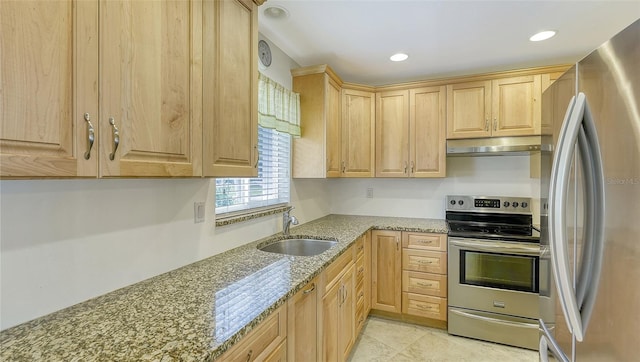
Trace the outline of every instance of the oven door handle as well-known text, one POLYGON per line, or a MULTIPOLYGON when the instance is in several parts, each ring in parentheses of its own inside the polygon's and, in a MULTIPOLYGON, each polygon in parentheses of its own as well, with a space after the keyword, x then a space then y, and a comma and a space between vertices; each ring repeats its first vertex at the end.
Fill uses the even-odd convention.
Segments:
POLYGON ((474 239, 469 239, 449 238, 449 244, 467 250, 486 252, 532 256, 538 257, 540 254, 540 250, 539 245, 521 243, 521 244, 502 242, 489 241, 474 239))

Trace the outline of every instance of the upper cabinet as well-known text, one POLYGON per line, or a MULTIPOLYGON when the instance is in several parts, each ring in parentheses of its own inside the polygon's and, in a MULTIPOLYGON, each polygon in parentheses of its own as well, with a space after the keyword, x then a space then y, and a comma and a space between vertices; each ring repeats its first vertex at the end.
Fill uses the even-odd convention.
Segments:
POLYGON ((258 79, 257 58, 258 29, 257 16, 257 5, 251 0, 204 1, 203 21, 204 35, 203 83, 203 104, 204 176, 257 176, 258 156, 257 132, 258 122, 258 112, 257 85, 258 79))
POLYGON ((381 92, 377 94, 376 133, 376 177, 445 177, 446 173, 445 124, 446 91, 444 86, 433 86, 413 89, 381 92))
POLYGON ((1 31, 0 95, 0 178, 74 177, 179 177, 208 176, 254 176, 257 172, 257 7, 261 0, 197 1, 169 1, 157 2, 96 0, 92 1, 4 2, 0 3, 1 31))
POLYGON ((200 127, 201 123, 201 79, 197 63, 190 60, 201 58, 200 35, 202 22, 194 16, 202 11, 200 2, 178 1, 152 2, 126 1, 100 1, 99 55, 100 135, 99 150, 100 176, 141 176, 145 177, 190 176, 202 176, 200 127))
POLYGON ((341 177, 373 177, 375 164, 374 154, 375 148, 375 93, 361 90, 345 89, 342 92, 343 109, 342 118, 342 159, 341 163, 342 169, 341 177))
POLYGON ((0 113, 0 177, 60 177, 95 176, 98 171, 98 152, 94 146, 98 135, 98 75, 97 2, 75 1, 35 2, 1 1, 0 6, 0 113))
POLYGON ((447 139, 529 135, 540 134, 540 121, 541 75, 536 75, 523 76, 499 79, 467 82, 447 85, 447 139))
POLYGON ((293 91, 300 93, 301 121, 301 137, 293 139, 293 178, 313 178, 340 177, 342 171, 341 142, 342 122, 341 103, 341 81, 328 66, 320 66, 311 68, 304 68, 292 71, 293 77, 293 91))

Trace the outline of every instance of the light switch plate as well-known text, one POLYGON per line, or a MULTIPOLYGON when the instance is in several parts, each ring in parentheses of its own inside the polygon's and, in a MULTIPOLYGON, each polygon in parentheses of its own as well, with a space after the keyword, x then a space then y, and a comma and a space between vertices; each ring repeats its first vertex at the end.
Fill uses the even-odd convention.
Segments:
POLYGON ((205 202, 194 202, 194 223, 203 223, 205 220, 205 202))
POLYGON ((369 198, 373 198, 373 188, 369 187, 368 189, 367 187, 366 193, 366 197, 369 198))

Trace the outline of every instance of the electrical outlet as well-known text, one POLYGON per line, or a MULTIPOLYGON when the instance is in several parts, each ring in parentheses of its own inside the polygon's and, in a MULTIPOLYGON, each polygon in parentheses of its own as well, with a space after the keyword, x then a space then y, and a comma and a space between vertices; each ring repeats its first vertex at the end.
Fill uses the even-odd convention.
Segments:
POLYGON ((373 188, 369 187, 368 189, 367 187, 366 193, 366 197, 369 198, 373 198, 373 188))
POLYGON ((205 202, 194 202, 194 223, 203 223, 205 220, 205 202))

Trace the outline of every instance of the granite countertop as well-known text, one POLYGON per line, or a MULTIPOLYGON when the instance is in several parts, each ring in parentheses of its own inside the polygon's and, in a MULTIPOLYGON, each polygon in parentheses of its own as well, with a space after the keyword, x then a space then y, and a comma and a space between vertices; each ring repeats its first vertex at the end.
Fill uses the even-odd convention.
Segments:
POLYGON ((51 314, 0 332, 0 361, 31 361, 35 360, 58 361, 175 361, 210 361, 220 356, 261 321, 305 285, 365 232, 370 229, 444 233, 448 231, 445 220, 407 218, 329 215, 290 229, 290 235, 338 239, 338 245, 319 255, 310 257, 290 256, 259 251, 256 247, 282 237, 281 233, 270 236, 73 306, 51 314))

